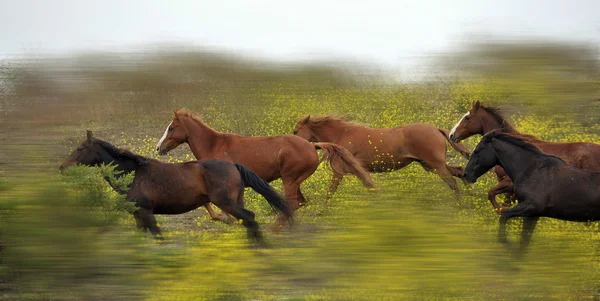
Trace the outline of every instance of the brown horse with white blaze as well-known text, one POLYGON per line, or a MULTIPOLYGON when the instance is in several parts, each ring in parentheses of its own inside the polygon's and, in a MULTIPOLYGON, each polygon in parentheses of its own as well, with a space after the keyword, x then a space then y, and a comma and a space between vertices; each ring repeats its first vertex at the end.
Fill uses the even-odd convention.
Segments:
MULTIPOLYGON (((450 139, 453 141, 460 141, 465 139, 474 135, 483 135, 493 130, 497 130, 501 132, 519 136, 522 139, 540 149, 545 153, 559 157, 568 164, 575 167, 592 171, 600 171, 600 145, 592 143, 582 142, 569 143, 544 141, 534 136, 520 133, 508 122, 499 109, 495 107, 482 105, 480 101, 476 101, 463 117, 459 120, 450 133, 450 139)), ((514 200, 514 186, 511 180, 501 166, 497 166, 493 169, 498 179, 499 183, 488 192, 488 199, 497 211, 498 213, 507 208, 497 204, 495 196, 499 194, 505 193, 509 194, 511 200, 514 200)))
MULTIPOLYGON (((284 186, 284 196, 294 210, 307 201, 300 190, 300 184, 313 174, 322 160, 328 160, 334 173, 350 173, 358 177, 366 187, 375 187, 369 174, 351 154, 344 148, 331 143, 320 143, 312 144, 305 140, 293 135, 255 137, 243 136, 235 134, 220 133, 206 125, 199 116, 182 108, 182 110, 174 110, 174 117, 167 127, 157 146, 157 150, 161 156, 183 143, 187 143, 197 159, 213 158, 242 164, 257 174, 264 180, 268 182, 281 178, 284 186), (319 159, 317 149, 322 149, 324 158, 319 159)), ((281 225, 285 220, 285 216, 281 214, 279 220, 281 225)))
MULTIPOLYGON (((463 174, 461 167, 446 165, 446 142, 449 142, 448 131, 431 125, 423 124, 412 124, 391 128, 371 128, 355 123, 346 121, 344 117, 334 116, 312 117, 308 115, 301 118, 297 123, 293 132, 297 136, 312 142, 331 142, 347 148, 369 172, 383 172, 401 169, 413 162, 418 162, 426 171, 435 171, 458 196, 459 190, 456 182, 451 176, 462 178, 463 174)), ((336 191, 343 174, 334 172, 330 188, 330 195, 336 191)), ((467 158, 470 154, 469 150, 462 144, 450 143, 454 149, 467 158)))

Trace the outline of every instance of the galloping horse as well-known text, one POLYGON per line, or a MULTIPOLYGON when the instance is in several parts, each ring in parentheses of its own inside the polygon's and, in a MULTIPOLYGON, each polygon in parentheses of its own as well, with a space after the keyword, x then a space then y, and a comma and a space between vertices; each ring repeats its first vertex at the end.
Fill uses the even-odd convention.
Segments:
MULTIPOLYGON (((312 142, 331 142, 347 148, 369 172, 385 172, 400 169, 415 161, 421 164, 426 171, 435 171, 458 196, 459 193, 458 186, 452 176, 462 178, 462 167, 450 166, 446 164, 446 141, 449 141, 447 130, 424 124, 410 124, 393 128, 372 128, 346 121, 343 117, 335 116, 312 117, 308 115, 301 118, 295 126, 293 133, 298 136, 312 142)), ((339 173, 334 172, 330 188, 330 194, 334 193, 343 175, 339 173)), ((470 152, 463 144, 451 143, 452 147, 468 159, 470 152)))
POLYGON ((486 134, 473 152, 465 170, 465 181, 474 182, 483 174, 496 165, 500 165, 512 180, 519 203, 515 207, 501 211, 499 233, 499 240, 504 243, 508 243, 506 236, 506 222, 511 218, 520 216, 524 217, 521 239, 521 252, 527 247, 539 217, 549 217, 562 220, 582 222, 600 220, 600 172, 589 171, 571 166, 558 157, 545 154, 534 145, 529 143, 520 136, 505 133, 495 130, 486 134))
MULTIPOLYGON (((519 133, 502 115, 499 109, 491 106, 483 106, 480 101, 476 101, 471 108, 459 121, 450 132, 450 139, 453 141, 459 141, 476 134, 483 135, 488 132, 496 129, 502 132, 517 135, 531 143, 544 152, 559 157, 572 166, 593 171, 600 171, 600 145, 592 143, 581 142, 569 143, 551 142, 543 141, 534 136, 519 133)), ((495 167, 495 172, 499 181, 497 185, 488 192, 488 199, 498 212, 508 207, 499 206, 495 199, 495 195, 503 193, 507 193, 512 196, 508 199, 513 199, 514 189, 512 181, 500 167, 495 167)))
MULTIPOLYGON (((268 182, 281 178, 283 182, 285 199, 289 202, 291 209, 295 210, 306 201, 300 189, 300 184, 315 172, 320 162, 316 149, 320 149, 324 152, 322 160, 328 160, 334 173, 350 173, 358 177, 367 188, 375 186, 368 172, 363 169, 360 164, 346 149, 332 143, 320 143, 312 144, 305 140, 293 135, 285 135, 270 137, 251 137, 217 132, 202 122, 199 116, 184 109, 178 111, 174 110, 174 118, 169 124, 157 145, 157 150, 161 156, 183 143, 187 143, 197 159, 212 158, 239 163, 247 167, 263 179, 268 182)), ((280 215, 279 220, 280 224, 285 221, 285 216, 280 215)))
POLYGON ((248 169, 241 165, 218 160, 204 160, 173 164, 165 163, 138 155, 126 150, 122 150, 107 142, 94 138, 91 131, 88 131, 86 140, 74 150, 68 158, 60 165, 60 169, 77 164, 92 166, 112 163, 116 165, 115 170, 123 172, 116 177, 135 171, 134 179, 129 191, 120 193, 127 193, 127 200, 135 203, 139 209, 133 213, 138 228, 144 230, 148 229, 156 238, 160 238, 160 231, 153 214, 181 214, 195 209, 210 202, 216 205, 222 210, 243 221, 243 225, 247 228, 248 238, 260 244, 264 243, 258 224, 254 219, 255 214, 243 208, 244 186, 250 186, 267 200, 271 206, 289 218, 292 212, 285 202, 270 185, 248 169))

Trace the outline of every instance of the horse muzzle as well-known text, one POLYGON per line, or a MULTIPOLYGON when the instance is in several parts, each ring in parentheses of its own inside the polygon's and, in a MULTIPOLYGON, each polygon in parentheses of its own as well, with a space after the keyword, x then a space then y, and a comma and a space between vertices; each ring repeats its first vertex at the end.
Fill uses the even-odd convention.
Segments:
POLYGON ((469 173, 465 172, 463 178, 466 182, 471 183, 475 183, 477 179, 478 178, 474 177, 472 173, 469 173))
POLYGON ((158 154, 162 156, 163 155, 165 155, 171 150, 164 147, 157 147, 156 150, 158 153, 158 154))

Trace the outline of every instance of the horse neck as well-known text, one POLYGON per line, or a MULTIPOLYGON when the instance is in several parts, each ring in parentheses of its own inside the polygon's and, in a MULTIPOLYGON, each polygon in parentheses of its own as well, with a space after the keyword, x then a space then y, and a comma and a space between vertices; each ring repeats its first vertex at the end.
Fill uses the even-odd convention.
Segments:
POLYGON ((197 159, 210 158, 219 140, 223 139, 223 135, 201 122, 192 118, 186 118, 185 127, 188 138, 188 144, 192 152, 197 159))
POLYGON ((311 127, 312 135, 316 138, 317 142, 325 142, 338 143, 341 139, 344 131, 348 126, 342 122, 334 121, 333 122, 329 122, 319 125, 311 127))
POLYGON ((124 172, 116 176, 117 179, 124 175, 124 174, 129 173, 136 170, 140 166, 134 159, 130 158, 120 157, 113 154, 106 150, 105 149, 101 157, 101 163, 104 163, 104 165, 113 164, 115 165, 115 170, 124 172))
POLYGON ((492 144, 500 165, 509 177, 515 183, 523 178, 523 177, 530 166, 537 163, 539 155, 527 150, 521 149, 521 148, 510 143, 494 139, 492 144))
MULTIPOLYGON (((105 163, 103 164, 107 165, 111 164, 115 165, 115 171, 119 172, 114 175, 116 179, 120 179, 121 177, 138 169, 139 165, 134 159, 128 158, 117 157, 105 150, 101 157, 101 163, 105 163)), ((113 185, 108 177, 105 176, 104 178, 114 190, 121 194, 127 193, 121 189, 113 185)))
POLYGON ((516 134, 521 134, 505 120, 499 122, 492 114, 487 112, 488 111, 483 110, 485 113, 484 117, 482 117, 482 128, 483 132, 480 134, 483 135, 489 131, 498 129, 505 133, 516 134))

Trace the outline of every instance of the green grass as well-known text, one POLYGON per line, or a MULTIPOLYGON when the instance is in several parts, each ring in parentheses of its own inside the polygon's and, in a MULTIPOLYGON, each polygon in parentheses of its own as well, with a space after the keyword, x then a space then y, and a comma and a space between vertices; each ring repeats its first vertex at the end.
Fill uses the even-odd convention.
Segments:
MULTIPOLYGON (((574 115, 557 114, 535 115, 530 108, 505 104, 521 96, 495 81, 443 81, 406 85, 365 84, 353 77, 334 77, 340 72, 312 67, 293 72, 234 65, 231 61, 217 62, 223 58, 183 57, 172 56, 160 65, 141 62, 138 71, 113 69, 85 70, 86 84, 63 84, 44 90, 39 85, 53 86, 48 81, 35 81, 24 74, 14 93, 1 99, 16 106, 0 123, 12 131, 2 137, 11 141, 0 146, 6 155, 0 180, 2 219, 3 268, 0 272, 6 285, 0 294, 4 299, 59 300, 136 300, 439 300, 573 300, 592 299, 599 289, 598 226, 541 219, 526 257, 517 262, 497 240, 497 217, 485 197, 496 181, 490 173, 471 186, 460 185, 464 197, 457 201, 439 177, 415 164, 396 172, 373 175, 380 191, 369 193, 352 177, 345 178, 332 200, 324 199, 332 172, 323 165, 301 186, 310 203, 297 212, 293 229, 275 234, 269 229, 275 218, 265 200, 252 191, 247 191, 247 208, 255 212, 271 248, 250 249, 243 226, 212 221, 202 208, 180 216, 157 216, 167 241, 160 244, 135 231, 132 217, 110 205, 119 200, 93 169, 78 169, 73 177, 57 177, 56 166, 84 139, 86 128, 94 131, 96 136, 141 154, 169 162, 193 160, 187 146, 181 146, 168 156, 160 157, 154 152, 155 143, 172 117, 171 109, 186 107, 201 114, 206 123, 219 131, 253 135, 288 135, 303 114, 349 114, 350 119, 376 127, 390 127, 418 121, 450 129, 476 98, 507 108, 518 130, 551 140, 600 142, 600 130, 586 114, 574 115), (171 79, 185 75, 194 84, 174 84, 171 79)), ((517 242, 520 224, 517 219, 509 224, 510 239, 517 242)), ((464 166, 467 162, 449 148, 449 162, 464 166)), ((479 139, 473 138, 465 142, 472 150, 479 139)), ((277 190, 283 189, 279 180, 271 183, 277 190)))

